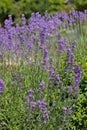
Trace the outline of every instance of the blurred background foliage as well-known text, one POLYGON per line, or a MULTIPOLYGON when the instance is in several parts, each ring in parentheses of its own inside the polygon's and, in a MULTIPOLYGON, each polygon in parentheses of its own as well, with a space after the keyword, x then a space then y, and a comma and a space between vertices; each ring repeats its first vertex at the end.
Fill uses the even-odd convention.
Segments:
POLYGON ((73 7, 77 9, 77 10, 81 10, 82 11, 87 8, 87 0, 84 0, 84 3, 83 0, 77 0, 79 1, 75 0, 0 0, 0 23, 4 23, 3 22, 8 16, 8 14, 12 14, 13 15, 13 19, 15 22, 19 22, 20 21, 20 17, 22 13, 24 13, 27 19, 28 18, 29 18, 32 12, 39 12, 43 15, 46 9, 47 11, 48 9, 48 11, 52 16, 56 11, 60 11, 65 10, 66 12, 70 12, 68 11, 73 7))
POLYGON ((77 11, 78 10, 84 11, 84 9, 87 9, 87 0, 74 0, 77 11))

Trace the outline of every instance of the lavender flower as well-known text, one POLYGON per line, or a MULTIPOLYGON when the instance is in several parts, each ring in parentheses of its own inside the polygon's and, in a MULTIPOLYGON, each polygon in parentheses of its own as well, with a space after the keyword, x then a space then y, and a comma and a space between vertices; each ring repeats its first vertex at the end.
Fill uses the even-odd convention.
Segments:
POLYGON ((72 50, 73 52, 76 47, 76 41, 75 39, 72 43, 72 50))
POLYGON ((54 70, 50 70, 48 76, 50 81, 52 81, 56 78, 55 77, 56 74, 54 70))
POLYGON ((61 35, 59 31, 58 34, 58 39, 61 39, 61 35))
POLYGON ((53 57, 51 55, 50 57, 50 65, 52 65, 53 61, 53 57))
POLYGON ((44 122, 42 123, 46 124, 49 117, 49 111, 47 109, 44 113, 43 118, 44 118, 44 122))
POLYGON ((62 11, 61 15, 63 20, 66 20, 67 22, 68 17, 67 13, 63 11, 62 11))
POLYGON ((26 104, 27 108, 30 108, 31 106, 32 99, 34 98, 33 93, 33 91, 31 87, 28 91, 28 95, 26 97, 26 104))
POLYGON ((0 80, 0 93, 2 93, 4 89, 4 82, 1 78, 0 80))
POLYGON ((72 114, 72 107, 68 107, 68 111, 67 109, 68 113, 68 115, 71 116, 72 114))
POLYGON ((40 85, 38 92, 41 93, 42 93, 42 91, 44 87, 45 83, 42 81, 41 80, 40 85))
POLYGON ((22 19, 21 17, 22 21, 22 24, 25 25, 26 23, 26 19, 24 14, 22 14, 22 19))
POLYGON ((30 108, 30 101, 29 96, 26 96, 26 107, 29 108, 30 108))
POLYGON ((74 74, 72 84, 72 86, 77 100, 78 96, 77 98, 78 94, 78 86, 80 82, 80 79, 82 72, 80 65, 80 63, 79 63, 74 67, 73 68, 74 74))
POLYGON ((38 100, 37 103, 40 110, 40 112, 44 112, 46 108, 46 104, 47 104, 45 100, 38 100))
POLYGON ((12 15, 8 15, 10 26, 12 23, 12 15))
POLYGON ((68 44, 66 47, 66 59, 67 71, 69 71, 69 73, 72 69, 72 68, 74 61, 74 52, 72 52, 70 46, 68 44))
POLYGON ((46 27, 44 27, 40 34, 41 44, 46 43, 46 27))
POLYGON ((30 62, 31 61, 31 57, 29 56, 27 56, 26 59, 27 62, 30 62))
POLYGON ((59 74, 56 74, 56 84, 59 85, 60 83, 60 78, 59 74))
POLYGON ((86 16, 85 15, 84 13, 79 11, 79 18, 82 22, 84 20, 86 16))
POLYGON ((46 46, 40 46, 40 47, 43 51, 43 57, 42 66, 42 70, 46 70, 46 64, 48 59, 47 57, 48 53, 48 50, 46 46), (44 67, 45 69, 43 69, 44 67))
POLYGON ((31 87, 28 91, 28 95, 31 101, 34 97, 33 94, 33 91, 31 87))
POLYGON ((74 67, 73 66, 73 70, 75 74, 79 74, 79 76, 81 76, 82 70, 80 66, 80 63, 76 63, 78 64, 74 67))
POLYGON ((38 102, 31 102, 31 108, 34 109, 36 107, 37 103, 38 102))
POLYGON ((67 107, 64 107, 62 108, 63 112, 63 121, 64 121, 66 117, 67 107))
POLYGON ((73 91, 73 89, 71 85, 68 90, 68 94, 71 95, 73 91))
POLYGON ((66 39, 61 38, 58 40, 58 51, 60 54, 63 50, 64 52, 65 40, 66 39))
POLYGON ((0 52, 0 56, 1 58, 3 54, 1 53, 3 52, 0 52))
POLYGON ((74 16, 75 16, 76 12, 74 8, 73 7, 70 11, 71 15, 74 16))
POLYGON ((26 49, 29 53, 30 51, 32 46, 31 41, 28 41, 26 47, 26 49))

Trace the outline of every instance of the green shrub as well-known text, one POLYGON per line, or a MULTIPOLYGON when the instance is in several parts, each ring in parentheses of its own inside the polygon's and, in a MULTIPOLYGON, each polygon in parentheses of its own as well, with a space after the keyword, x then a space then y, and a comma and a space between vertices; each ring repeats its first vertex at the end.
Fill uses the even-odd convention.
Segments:
POLYGON ((13 8, 12 4, 12 0, 0 0, 0 22, 3 22, 4 18, 5 20, 7 16, 10 12, 10 9, 13 8))
POLYGON ((80 86, 80 91, 79 89, 80 93, 79 95, 78 102, 76 103, 75 110, 76 111, 73 115, 72 118, 73 122, 72 120, 74 127, 75 125, 76 130, 78 129, 79 130, 86 130, 87 126, 87 64, 86 62, 83 66, 82 64, 83 70, 83 72, 81 81, 80 86))
POLYGON ((49 2, 48 10, 50 14, 54 14, 55 12, 59 10, 60 12, 63 8, 63 6, 64 0, 55 0, 57 1, 53 0, 47 0, 49 1, 48 4, 49 2))
POLYGON ((56 11, 64 9, 63 8, 63 6, 64 0, 55 0, 57 1, 53 0, 47 0, 49 1, 45 0, 42 1, 38 0, 12 0, 14 1, 10 0, 1 0, 0 3, 0 19, 1 17, 0 21, 1 23, 7 18, 8 14, 12 14, 14 19, 15 23, 19 22, 20 24, 20 17, 23 12, 26 16, 26 18, 29 18, 32 12, 39 12, 43 15, 45 11, 45 10, 49 10, 47 11, 51 14, 54 14, 56 11))
POLYGON ((75 3, 76 9, 77 9, 82 11, 87 8, 87 0, 82 1, 84 0, 74 0, 74 5, 75 3))

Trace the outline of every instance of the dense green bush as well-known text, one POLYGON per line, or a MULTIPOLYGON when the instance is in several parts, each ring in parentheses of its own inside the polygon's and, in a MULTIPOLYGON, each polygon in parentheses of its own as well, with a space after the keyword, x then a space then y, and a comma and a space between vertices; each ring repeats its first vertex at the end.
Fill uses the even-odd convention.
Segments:
POLYGON ((43 15, 46 9, 47 10, 48 10, 49 13, 52 14, 59 10, 62 10, 63 8, 63 6, 64 0, 55 0, 57 1, 53 0, 42 0, 44 1, 36 0, 12 0, 14 1, 10 0, 1 0, 0 3, 0 18, 1 18, 0 20, 1 24, 4 20, 5 19, 7 18, 8 14, 12 14, 15 22, 20 22, 20 17, 23 12, 25 14, 27 18, 29 18, 32 12, 39 12, 43 15))
POLYGON ((3 22, 4 18, 5 20, 7 16, 10 12, 11 8, 13 8, 12 1, 13 0, 1 0, 0 3, 0 22, 3 22))
POLYGON ((82 1, 84 0, 74 0, 74 3, 76 7, 76 9, 83 11, 85 9, 87 9, 87 0, 82 1))
POLYGON ((82 77, 80 85, 80 91, 79 89, 80 94, 79 95, 78 102, 76 104, 75 108, 76 112, 73 114, 72 119, 73 120, 73 124, 76 130, 78 129, 79 130, 86 130, 87 126, 87 60, 86 63, 85 63, 82 65, 83 71, 82 77))
POLYGON ((63 8, 63 6, 64 0, 55 0, 57 1, 53 0, 47 0, 49 1, 48 4, 49 4, 48 9, 49 13, 53 14, 54 13, 59 10, 60 12, 63 8))

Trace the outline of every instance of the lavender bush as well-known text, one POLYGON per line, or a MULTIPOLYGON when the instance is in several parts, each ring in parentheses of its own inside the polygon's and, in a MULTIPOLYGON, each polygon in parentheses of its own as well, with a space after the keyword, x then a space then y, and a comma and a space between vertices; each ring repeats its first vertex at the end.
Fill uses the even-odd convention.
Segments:
POLYGON ((17 24, 13 26, 12 16, 10 14, 4 23, 4 27, 0 27, 0 65, 1 69, 0 71, 1 75, 0 84, 0 129, 3 130, 44 130, 48 129, 49 130, 67 130, 74 129, 71 124, 71 117, 74 111, 74 104, 78 101, 79 87, 80 79, 82 71, 80 65, 80 63, 76 63, 75 56, 75 50, 77 42, 74 38, 77 34, 78 37, 78 31, 84 23, 86 19, 86 14, 72 9, 69 15, 64 12, 57 12, 54 16, 50 16, 46 10, 44 16, 41 16, 39 12, 30 14, 32 15, 27 22, 24 14, 22 14, 22 20, 21 25, 17 24), (67 34, 68 31, 73 33, 67 34))

